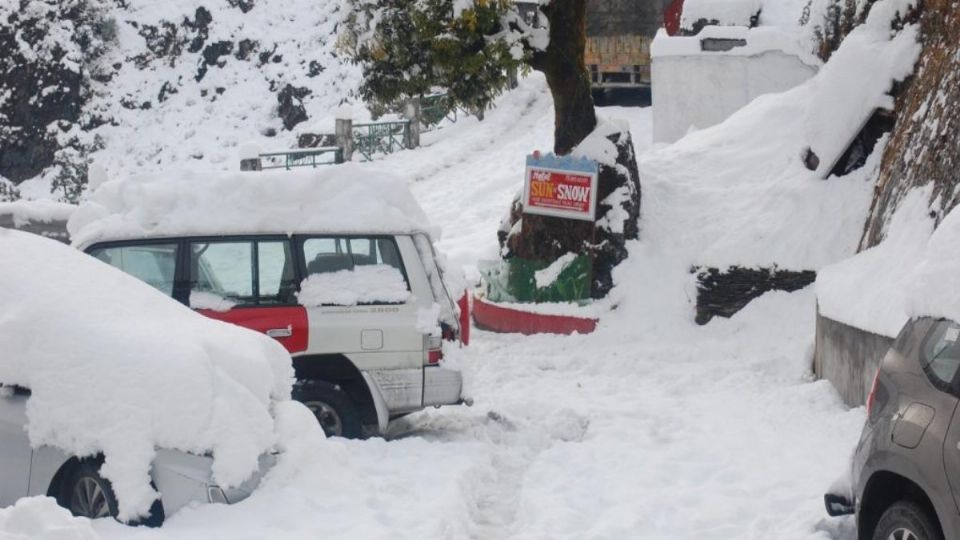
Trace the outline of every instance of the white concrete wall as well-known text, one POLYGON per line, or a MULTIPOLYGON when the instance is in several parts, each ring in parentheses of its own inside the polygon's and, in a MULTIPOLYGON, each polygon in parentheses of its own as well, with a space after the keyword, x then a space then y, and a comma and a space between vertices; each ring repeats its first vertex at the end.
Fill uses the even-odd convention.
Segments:
MULTIPOLYGON (((692 128, 701 129, 718 124, 760 95, 785 91, 804 82, 816 74, 817 68, 799 57, 779 50, 760 51, 750 55, 739 54, 734 48, 733 53, 696 51, 696 54, 654 56, 652 63, 653 142, 673 142, 681 138, 692 128)), ((690 38, 667 38, 689 40, 690 38)))

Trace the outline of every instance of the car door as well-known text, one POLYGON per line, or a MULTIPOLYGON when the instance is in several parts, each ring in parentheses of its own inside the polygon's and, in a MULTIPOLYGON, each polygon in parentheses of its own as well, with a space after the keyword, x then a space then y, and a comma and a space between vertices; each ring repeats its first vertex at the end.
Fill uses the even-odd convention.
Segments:
MULTIPOLYGON (((918 353, 928 379, 938 390, 936 399, 929 399, 933 416, 942 415, 944 421, 949 421, 943 440, 942 447, 936 449, 942 456, 932 455, 922 456, 926 462, 932 465, 942 461, 947 480, 947 489, 951 490, 956 508, 960 508, 960 418, 956 413, 960 386, 960 325, 949 320, 943 320, 935 323, 927 334, 918 353)), ((901 420, 905 420, 909 411, 901 415, 901 420)))
POLYGON ((0 385, 0 507, 8 506, 27 494, 28 488, 32 452, 26 430, 26 418, 25 409, 28 391, 18 387, 0 385))
POLYGON ((277 340, 291 353, 301 352, 307 349, 309 339, 306 310, 296 302, 297 285, 295 266, 289 239, 282 237, 261 237, 257 238, 233 238, 191 239, 188 243, 187 256, 189 296, 188 305, 205 316, 261 332, 277 340))

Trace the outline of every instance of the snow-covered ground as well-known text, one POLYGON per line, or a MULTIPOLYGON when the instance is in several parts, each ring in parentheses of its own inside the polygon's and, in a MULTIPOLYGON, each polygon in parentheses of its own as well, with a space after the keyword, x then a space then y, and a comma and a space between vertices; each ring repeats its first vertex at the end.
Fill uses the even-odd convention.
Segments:
MULTIPOLYGON (((619 283, 594 335, 568 337, 499 335, 477 331, 460 358, 475 405, 424 411, 394 424, 388 439, 308 441, 293 449, 250 499, 234 506, 207 505, 178 512, 160 530, 130 529, 104 519, 93 525, 103 539, 310 538, 494 538, 852 539, 850 521, 825 519, 821 494, 843 473, 863 422, 863 410, 845 408, 830 385, 810 377, 815 299, 811 291, 767 294, 731 320, 718 320, 703 328, 693 323, 690 263, 716 237, 711 218, 739 208, 735 196, 714 198, 724 187, 688 177, 673 181, 665 164, 671 150, 679 160, 706 159, 687 146, 686 152, 650 147, 651 109, 607 107, 600 114, 629 120, 642 164, 643 204, 641 239, 630 246, 631 258, 614 274, 619 283)), ((411 178, 414 191, 433 223, 444 228, 439 244, 453 265, 473 266, 477 260, 497 256, 496 229, 522 182, 523 156, 535 149, 548 149, 552 139, 552 106, 543 79, 534 76, 504 98, 482 123, 470 118, 426 136, 424 148, 387 157, 375 165, 411 178)), ((739 196, 770 188, 756 185, 739 196)))

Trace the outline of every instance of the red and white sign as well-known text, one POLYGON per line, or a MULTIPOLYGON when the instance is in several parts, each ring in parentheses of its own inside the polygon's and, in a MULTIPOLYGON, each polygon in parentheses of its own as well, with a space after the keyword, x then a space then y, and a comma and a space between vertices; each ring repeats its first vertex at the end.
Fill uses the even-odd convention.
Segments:
POLYGON ((588 221, 594 221, 597 199, 598 174, 595 162, 575 162, 561 158, 536 159, 531 156, 527 162, 523 202, 524 213, 588 221))

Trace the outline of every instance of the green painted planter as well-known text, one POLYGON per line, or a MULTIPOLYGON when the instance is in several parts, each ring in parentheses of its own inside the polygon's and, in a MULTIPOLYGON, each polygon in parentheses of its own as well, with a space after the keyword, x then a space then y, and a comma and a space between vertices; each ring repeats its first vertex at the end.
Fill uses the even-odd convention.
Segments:
POLYGON ((552 284, 542 288, 537 287, 535 273, 550 266, 554 261, 539 261, 517 258, 499 261, 484 261, 477 265, 488 286, 487 297, 494 302, 542 303, 555 302, 573 302, 584 303, 590 300, 592 273, 591 257, 580 255, 566 267, 552 284))

